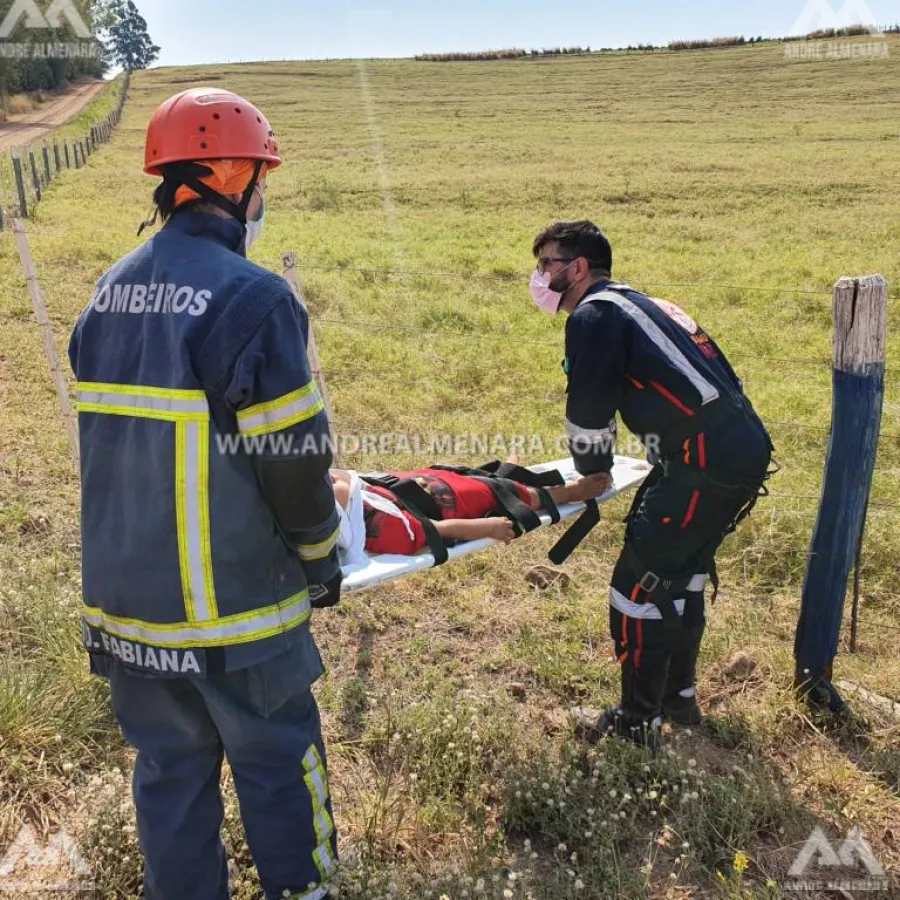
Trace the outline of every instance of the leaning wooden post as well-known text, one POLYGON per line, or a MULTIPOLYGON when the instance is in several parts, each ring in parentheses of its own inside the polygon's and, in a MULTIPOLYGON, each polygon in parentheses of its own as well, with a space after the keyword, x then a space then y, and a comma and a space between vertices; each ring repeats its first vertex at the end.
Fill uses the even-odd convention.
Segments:
MULTIPOLYGON (((340 457, 338 445, 336 439, 334 416, 327 389, 325 375, 323 371, 311 322, 308 334, 307 351, 312 375, 324 403, 329 423, 329 431, 333 452, 334 464, 340 466, 340 457)), ((285 278, 290 286, 298 302, 308 315, 308 306, 305 299, 296 266, 295 254, 291 251, 283 253, 282 258, 285 278)))
POLYGON ((882 275, 857 279, 843 278, 834 287, 833 413, 819 512, 813 535, 809 561, 803 585, 801 610, 795 643, 795 686, 812 706, 840 711, 844 704, 832 683, 832 665, 837 654, 849 574, 857 554, 872 482, 882 414, 885 365, 887 284, 882 275))
POLYGON ((32 301, 35 315, 44 345, 46 356, 56 388, 63 418, 69 436, 70 448, 77 467, 79 459, 79 450, 77 424, 69 397, 67 382, 60 368, 59 358, 33 260, 31 256, 23 223, 18 219, 13 219, 13 231, 32 301))

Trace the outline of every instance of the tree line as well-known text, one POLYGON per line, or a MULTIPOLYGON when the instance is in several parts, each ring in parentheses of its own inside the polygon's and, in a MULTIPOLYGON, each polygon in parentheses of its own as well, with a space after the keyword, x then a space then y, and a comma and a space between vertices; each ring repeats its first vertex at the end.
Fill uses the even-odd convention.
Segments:
MULTIPOLYGON (((132 0, 71 0, 71 4, 90 34, 85 38, 81 28, 66 15, 59 16, 54 27, 33 27, 26 10, 22 12, 11 33, 0 42, 0 110, 6 109, 10 97, 15 94, 57 90, 82 77, 101 78, 114 66, 129 71, 145 68, 157 59, 160 49, 151 41, 146 21, 132 0)), ((14 11, 14 0, 0 0, 0 24, 14 11)), ((46 0, 40 0, 32 5, 43 15, 52 8, 46 0)))
MULTIPOLYGON (((602 48, 597 52, 606 53, 697 50, 769 43, 818 40, 857 36, 870 33, 872 29, 863 25, 852 25, 846 28, 817 30, 806 35, 773 38, 736 36, 697 40, 676 40, 665 46, 658 46, 651 43, 632 45, 622 48, 602 48)), ((433 62, 486 61, 584 54, 592 52, 590 47, 572 47, 540 50, 528 50, 516 48, 470 52, 459 52, 436 54, 423 54, 415 56, 415 60, 433 62)), ((900 23, 880 29, 884 33, 900 33, 900 23)))

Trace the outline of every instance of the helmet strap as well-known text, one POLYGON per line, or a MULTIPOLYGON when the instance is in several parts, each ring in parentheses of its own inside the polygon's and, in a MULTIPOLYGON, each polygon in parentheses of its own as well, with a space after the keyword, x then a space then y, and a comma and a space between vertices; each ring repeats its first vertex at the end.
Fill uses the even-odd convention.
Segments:
POLYGON ((155 226, 158 218, 159 211, 157 207, 154 207, 152 214, 149 218, 142 222, 136 235, 140 237, 147 228, 155 226))
POLYGON ((211 172, 208 168, 199 163, 183 163, 169 167, 165 177, 170 176, 199 195, 203 199, 217 206, 234 218, 242 225, 246 227, 247 217, 247 211, 259 178, 264 162, 257 159, 254 168, 254 172, 250 182, 244 192, 238 205, 227 197, 217 192, 200 180, 211 172))

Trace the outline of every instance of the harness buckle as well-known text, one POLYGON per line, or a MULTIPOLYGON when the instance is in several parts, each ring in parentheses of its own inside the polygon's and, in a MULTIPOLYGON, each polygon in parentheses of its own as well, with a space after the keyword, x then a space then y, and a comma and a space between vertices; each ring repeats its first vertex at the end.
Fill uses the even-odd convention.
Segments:
POLYGON ((647 593, 652 594, 659 587, 663 580, 657 575, 651 571, 647 571, 641 578, 639 581, 639 587, 647 593))

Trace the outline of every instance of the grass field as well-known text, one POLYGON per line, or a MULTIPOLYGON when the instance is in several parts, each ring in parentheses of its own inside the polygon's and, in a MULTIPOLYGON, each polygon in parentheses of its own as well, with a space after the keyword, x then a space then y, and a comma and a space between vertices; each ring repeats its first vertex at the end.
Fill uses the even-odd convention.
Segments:
MULTIPOLYGON (((567 567, 573 583, 540 594, 522 578, 556 538, 548 533, 346 601, 313 624, 330 672, 319 685, 349 896, 430 898, 774 898, 816 820, 835 838, 857 824, 887 870, 900 866, 900 756, 898 727, 857 705, 855 717, 838 725, 813 719, 791 696, 792 638, 830 420, 831 286, 839 276, 882 272, 891 284, 889 367, 897 360, 900 283, 900 40, 889 37, 889 58, 790 62, 779 45, 716 51, 451 64, 392 61, 263 64, 153 71, 136 76, 117 137, 82 170, 57 179, 28 228, 60 349, 101 272, 137 244, 136 229, 150 208, 151 181, 141 174, 143 130, 157 103, 184 87, 210 83, 242 92, 268 111, 287 164, 270 177, 267 231, 252 256, 279 272, 284 249, 298 253, 341 434, 537 435, 554 445, 563 421, 562 324, 534 311, 527 294, 531 238, 554 218, 592 217, 608 231, 616 252, 616 277, 687 307, 724 346, 773 434, 783 468, 751 521, 721 551, 722 594, 710 617, 699 687, 709 718, 702 728, 672 734, 657 760, 620 745, 587 750, 574 741, 566 714, 571 704, 613 701, 618 676, 607 633, 605 587, 620 544, 624 500, 606 509, 605 521, 567 567)), ((79 644, 78 488, 15 248, 2 233, 0 265, 0 848, 12 840, 23 822, 77 832, 104 898, 138 897, 140 872, 127 785, 130 757, 111 718, 105 686, 89 679, 79 644)), ((900 394, 891 378, 864 558, 860 652, 838 659, 838 674, 881 694, 900 698, 900 594, 894 521, 900 501, 900 394)), ((227 831, 242 900, 258 897, 231 798, 227 831)), ((384 456, 350 454, 346 465, 380 470, 429 461, 404 451, 384 456)))

